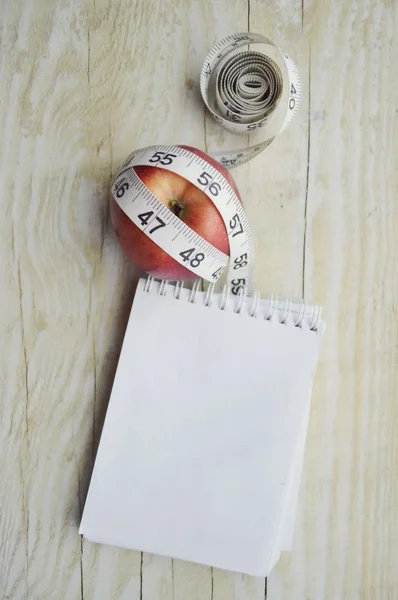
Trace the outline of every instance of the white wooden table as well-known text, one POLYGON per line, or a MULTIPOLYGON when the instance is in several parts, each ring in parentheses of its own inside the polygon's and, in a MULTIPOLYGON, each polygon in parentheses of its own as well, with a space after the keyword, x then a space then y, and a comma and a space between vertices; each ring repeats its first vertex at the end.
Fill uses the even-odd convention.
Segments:
POLYGON ((216 40, 232 32, 250 29, 270 36, 296 58, 302 75, 303 101, 296 121, 266 152, 235 173, 254 231, 258 255, 256 282, 260 292, 301 295, 324 304, 328 328, 315 384, 294 551, 283 556, 268 581, 268 600, 394 600, 398 598, 398 383, 397 367, 398 283, 397 126, 398 4, 391 0, 257 0, 0 0, 1 38, 0 71, 0 129, 1 133, 0 308, 0 599, 5 600, 112 599, 135 600, 264 600, 266 584, 261 580, 158 557, 91 544, 80 539, 77 529, 112 383, 137 273, 124 259, 109 223, 108 186, 129 150, 154 143, 186 143, 205 149, 225 147, 227 136, 206 114, 199 99, 198 76, 202 61, 216 40))

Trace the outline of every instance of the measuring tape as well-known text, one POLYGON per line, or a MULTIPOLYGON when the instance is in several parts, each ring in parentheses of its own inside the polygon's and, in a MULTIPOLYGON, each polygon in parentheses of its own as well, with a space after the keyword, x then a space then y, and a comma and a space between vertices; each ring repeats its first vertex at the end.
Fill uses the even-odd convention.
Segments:
MULTIPOLYGON (((254 244, 248 221, 239 198, 224 176, 207 160, 180 146, 155 145, 135 151, 129 156, 118 175, 112 187, 113 198, 134 223, 138 227, 173 258, 201 278, 214 283, 219 279, 228 265, 227 283, 234 295, 242 294, 253 295, 254 244), (152 193, 138 177, 134 166, 153 166, 174 172, 189 181, 204 192, 215 205, 224 221, 230 245, 230 257, 221 252, 190 228, 160 201, 152 193)), ((203 99, 208 109, 217 122, 228 131, 238 134, 250 132, 262 136, 256 144, 237 150, 209 154, 229 169, 245 163, 266 148, 278 134, 284 130, 297 112, 300 98, 300 82, 297 69, 290 57, 276 46, 270 39, 256 33, 237 33, 217 43, 205 60, 200 77, 200 86, 203 99), (252 45, 267 46, 279 55, 282 66, 269 53, 252 50, 252 45)))

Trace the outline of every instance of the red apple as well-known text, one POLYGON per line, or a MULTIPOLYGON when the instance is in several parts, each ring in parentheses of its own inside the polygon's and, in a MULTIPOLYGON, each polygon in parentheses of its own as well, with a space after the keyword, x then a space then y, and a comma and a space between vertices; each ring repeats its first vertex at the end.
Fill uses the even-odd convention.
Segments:
MULTIPOLYGON (((221 216, 214 204, 203 191, 184 178, 170 171, 150 166, 137 166, 133 168, 141 180, 156 197, 193 230, 210 243, 225 254, 229 255, 229 244, 227 232, 221 216)), ((119 206, 111 196, 110 207, 112 223, 117 234, 122 248, 128 259, 145 272, 158 278, 174 280, 193 280, 199 277, 180 264, 152 241, 149 237, 136 226, 119 206)), ((206 160, 223 175, 240 199, 239 193, 235 183, 229 171, 218 162, 200 150, 189 146, 178 146, 188 150, 206 160)))

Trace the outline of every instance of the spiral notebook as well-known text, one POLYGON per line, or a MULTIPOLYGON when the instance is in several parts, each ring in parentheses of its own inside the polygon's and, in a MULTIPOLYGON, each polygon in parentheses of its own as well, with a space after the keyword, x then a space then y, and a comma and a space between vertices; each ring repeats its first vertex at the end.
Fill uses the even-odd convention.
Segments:
POLYGON ((215 293, 211 286, 206 292, 148 278, 140 280, 130 315, 79 531, 90 541, 168 556, 250 575, 267 576, 278 559, 280 552, 291 547, 308 422, 312 384, 324 331, 319 307, 271 299, 232 297, 225 293, 215 293))

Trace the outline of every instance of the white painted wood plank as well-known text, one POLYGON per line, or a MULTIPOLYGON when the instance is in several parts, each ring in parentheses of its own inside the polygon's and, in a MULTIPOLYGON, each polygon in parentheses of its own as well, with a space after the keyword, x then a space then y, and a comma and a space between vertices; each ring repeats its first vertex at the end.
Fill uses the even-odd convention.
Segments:
POLYGON ((375 2, 325 2, 309 7, 305 15, 305 25, 311 32, 311 132, 305 279, 306 291, 324 304, 328 328, 322 358, 315 385, 300 510, 293 554, 284 556, 269 581, 269 597, 274 600, 327 598, 331 600, 382 599, 398 597, 398 581, 396 568, 398 491, 397 485, 396 328, 395 306, 397 295, 396 247, 398 218, 396 204, 397 87, 389 80, 397 70, 396 13, 393 3, 375 2))
MULTIPOLYGON (((265 152, 248 164, 232 171, 242 195, 243 202, 252 226, 257 251, 256 262, 256 287, 264 294, 276 293, 301 297, 302 280, 304 215, 307 168, 307 97, 303 96, 299 114, 291 126, 265 152)), ((222 29, 215 40, 234 31, 246 31, 249 25, 251 30, 268 36, 290 53, 299 66, 305 91, 308 69, 308 45, 302 36, 302 19, 301 4, 282 3, 251 0, 247 5, 247 21, 242 19, 239 27, 222 29)), ((249 577, 213 570, 213 599, 233 598, 237 600, 262 600, 265 595, 265 581, 260 578, 249 577)), ((206 141, 208 150, 242 146, 246 138, 225 133, 211 117, 206 118, 206 141)), ((250 144, 250 137, 246 143, 250 144)))
MULTIPOLYGON (((104 171, 110 164, 113 177, 127 155, 135 148, 155 143, 186 143, 203 147, 203 112, 199 104, 193 103, 194 85, 190 77, 191 64, 195 59, 194 48, 190 49, 190 30, 185 27, 188 20, 188 7, 183 2, 158 4, 137 2, 118 6, 111 2, 97 2, 94 10, 89 13, 88 26, 90 33, 90 91, 91 113, 96 119, 91 128, 92 144, 105 149, 102 156, 104 171), (115 33, 109 37, 110 30, 115 33)), ((94 545, 83 541, 83 572, 84 592, 85 598, 172 598, 173 582, 172 559, 94 545)), ((126 280, 124 293, 112 293, 112 263, 116 254, 125 263, 119 248, 115 250, 114 237, 108 220, 102 256, 97 267, 93 336, 97 360, 97 396, 95 404, 95 447, 101 429, 123 334, 133 294, 132 277, 126 280), (104 288, 111 293, 104 296, 104 288), (107 247, 107 238, 113 242, 107 247), (106 360, 110 349, 113 354, 106 360)), ((101 181, 102 175, 100 167, 95 160, 93 178, 101 181)), ((120 282, 120 274, 114 283, 120 282)))
POLYGON ((6 219, 2 219, 1 245, 2 331, 3 368, 1 438, 1 563, 0 595, 4 598, 80 598, 80 541, 76 534, 76 522, 79 514, 77 460, 83 437, 79 435, 90 412, 88 404, 92 390, 92 377, 87 367, 88 349, 84 334, 86 323, 86 283, 93 273, 88 258, 90 243, 76 225, 79 170, 85 155, 84 123, 85 97, 79 85, 85 75, 86 39, 81 35, 80 4, 4 2, 2 7, 1 122, 1 195, 6 219))
POLYGON ((308 140, 308 42, 303 35, 302 26, 302 7, 300 2, 293 3, 286 0, 274 0, 268 3, 261 0, 251 0, 250 7, 251 29, 267 35, 293 58, 299 69, 302 87, 302 95, 300 107, 296 117, 286 130, 260 155, 248 164, 248 172, 245 181, 240 182, 240 187, 244 186, 248 217, 253 227, 257 251, 256 262, 256 284, 262 295, 278 294, 283 297, 289 296, 302 299, 302 290, 304 221, 307 174, 308 140))

